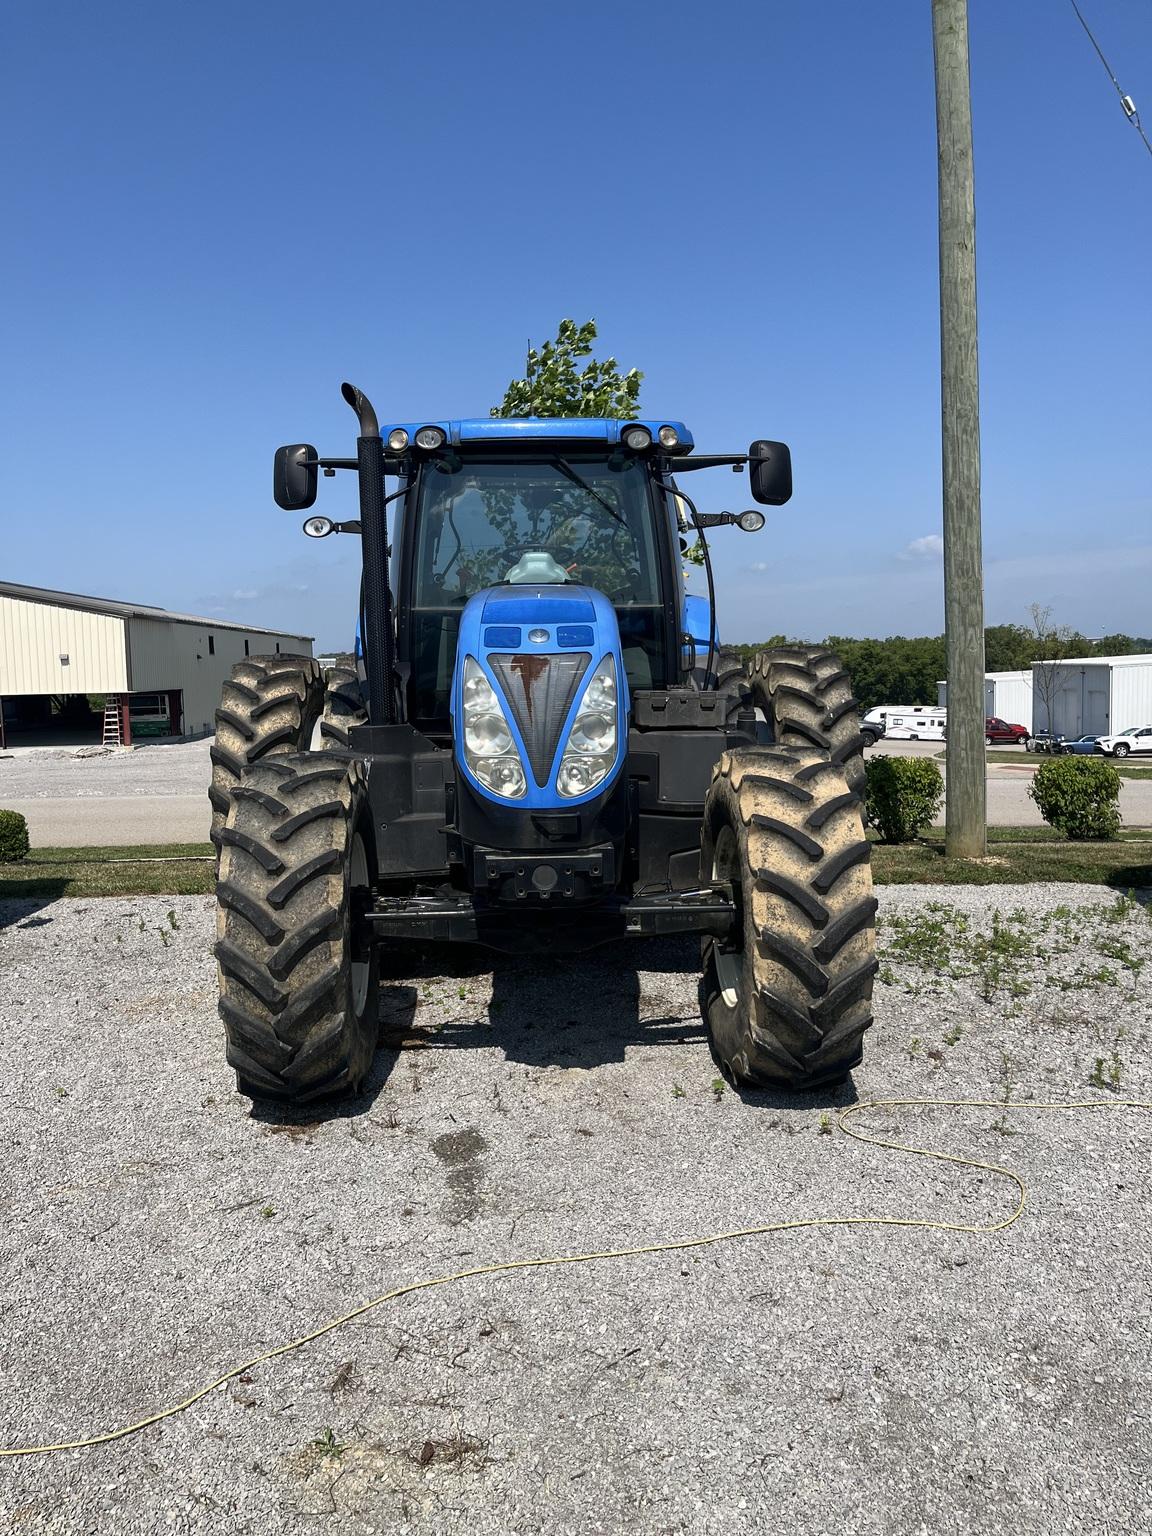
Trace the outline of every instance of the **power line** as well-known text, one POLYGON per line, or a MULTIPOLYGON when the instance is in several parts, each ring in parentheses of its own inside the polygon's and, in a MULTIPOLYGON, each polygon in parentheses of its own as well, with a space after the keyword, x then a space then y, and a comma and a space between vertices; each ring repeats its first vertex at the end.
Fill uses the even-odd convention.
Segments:
POLYGON ((1138 112, 1132 97, 1124 92, 1110 66, 1096 39, 1084 18, 1075 0, 1069 0, 1081 25, 1092 44, 1117 92, 1121 105, 1128 120, 1133 123, 1150 155, 1152 155, 1152 145, 1141 124, 1138 112))

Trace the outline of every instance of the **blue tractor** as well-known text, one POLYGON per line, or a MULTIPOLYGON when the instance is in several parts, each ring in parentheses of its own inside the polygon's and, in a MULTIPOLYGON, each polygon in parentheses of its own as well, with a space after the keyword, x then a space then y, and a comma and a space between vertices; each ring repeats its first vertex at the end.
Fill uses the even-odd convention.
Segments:
POLYGON ((313 508, 320 472, 358 474, 359 519, 341 524, 310 514, 306 534, 356 533, 364 551, 357 667, 323 674, 311 657, 249 657, 234 667, 216 718, 211 797, 218 869, 220 1011, 240 1089, 251 1097, 303 1101, 361 1089, 377 1046, 379 951, 408 941, 478 943, 511 953, 575 951, 621 937, 698 934, 702 942, 701 1007, 717 1062, 733 1084, 804 1090, 841 1080, 860 1059, 876 966, 869 847, 862 825, 863 742, 848 677, 831 651, 798 645, 761 652, 749 667, 718 645, 711 565, 706 563, 709 601, 684 595, 685 541, 716 525, 762 528, 763 512, 700 514, 680 482, 692 471, 747 467, 754 502, 778 507, 792 496, 791 458, 785 444, 760 439, 743 454, 700 454, 678 421, 490 418, 381 426, 367 397, 347 383, 342 390, 360 422, 355 459, 324 459, 307 443, 280 448, 275 457, 274 498, 287 511, 313 508))

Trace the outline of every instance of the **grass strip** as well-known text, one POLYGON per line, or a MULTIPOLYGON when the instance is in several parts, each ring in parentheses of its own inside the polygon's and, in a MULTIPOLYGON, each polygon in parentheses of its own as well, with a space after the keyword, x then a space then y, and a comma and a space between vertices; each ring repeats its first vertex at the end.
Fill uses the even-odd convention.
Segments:
MULTIPOLYGON (((888 845, 873 841, 873 875, 877 884, 1013 884, 1077 882, 1107 885, 1121 890, 1152 888, 1152 829, 1125 829, 1116 841, 1072 843, 1048 827, 997 827, 988 829, 989 857, 983 861, 950 860, 945 855, 943 832, 932 832, 912 844, 888 845)), ((37 849, 34 859, 0 867, 0 899, 50 900, 65 897, 157 895, 210 895, 214 892, 215 875, 209 843, 130 848, 37 849)))

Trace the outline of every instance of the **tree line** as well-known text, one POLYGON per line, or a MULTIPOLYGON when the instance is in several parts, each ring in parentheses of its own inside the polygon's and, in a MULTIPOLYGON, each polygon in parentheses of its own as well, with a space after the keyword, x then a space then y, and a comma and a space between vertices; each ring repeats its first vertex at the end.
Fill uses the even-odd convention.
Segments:
MULTIPOLYGON (((850 674, 854 692, 863 711, 881 704, 936 704, 938 696, 937 682, 946 676, 946 657, 944 635, 876 639, 830 636, 820 642, 803 642, 777 635, 761 643, 729 646, 747 660, 769 646, 792 643, 821 643, 836 651, 850 674)), ((1041 624, 1039 635, 1035 629, 1012 623, 985 628, 985 663, 987 672, 1028 670, 1034 662, 1053 662, 1065 657, 1126 655, 1152 651, 1152 638, 1116 634, 1090 640, 1075 631, 1041 624)))

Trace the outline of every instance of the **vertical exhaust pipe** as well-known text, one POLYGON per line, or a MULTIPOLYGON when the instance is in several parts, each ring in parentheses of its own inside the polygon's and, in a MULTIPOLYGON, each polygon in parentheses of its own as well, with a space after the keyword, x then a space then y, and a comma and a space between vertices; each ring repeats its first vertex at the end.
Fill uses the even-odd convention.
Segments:
POLYGON ((392 596, 389 583, 383 452, 377 415, 368 398, 351 383, 342 383, 342 396, 357 415, 359 430, 357 445, 359 496, 364 573, 364 645, 366 654, 369 721, 373 725, 397 723, 395 687, 395 641, 392 596))

